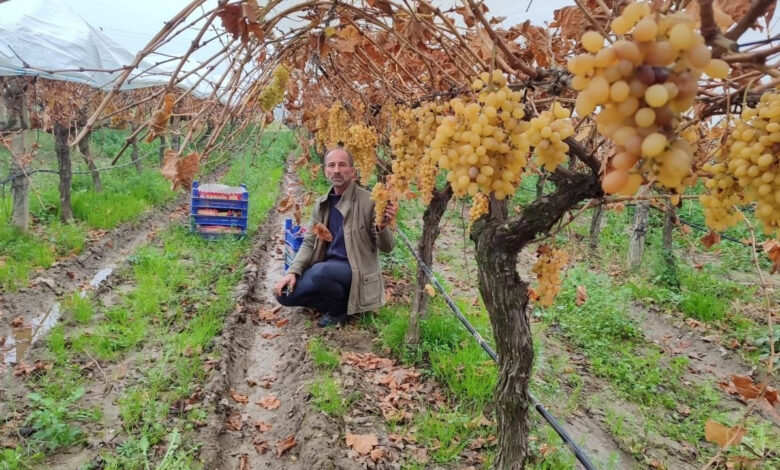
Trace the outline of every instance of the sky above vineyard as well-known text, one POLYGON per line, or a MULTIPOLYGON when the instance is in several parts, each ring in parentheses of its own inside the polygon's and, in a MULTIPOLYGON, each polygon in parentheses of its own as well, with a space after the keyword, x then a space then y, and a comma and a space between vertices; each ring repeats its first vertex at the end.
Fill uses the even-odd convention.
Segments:
MULTIPOLYGON (((163 26, 163 22, 172 17, 190 1, 184 0, 139 0, 120 2, 105 2, 93 0, 62 0, 71 8, 93 26, 97 27, 121 45, 134 52, 143 48, 154 35, 163 26)), ((528 20, 535 24, 541 24, 552 21, 553 10, 573 4, 572 0, 487 0, 491 15, 498 17, 506 17, 504 25, 512 25, 528 20)), ((168 52, 182 51, 189 47, 189 40, 182 37, 173 39, 168 52)), ((456 0, 432 1, 432 3, 445 9, 461 3, 456 0)), ((204 5, 207 11, 217 4, 217 0, 211 0, 204 5)), ((296 2, 294 0, 282 3, 282 7, 296 2)), ((197 31, 192 31, 193 37, 197 31)), ((286 29, 283 22, 282 29, 286 29)))

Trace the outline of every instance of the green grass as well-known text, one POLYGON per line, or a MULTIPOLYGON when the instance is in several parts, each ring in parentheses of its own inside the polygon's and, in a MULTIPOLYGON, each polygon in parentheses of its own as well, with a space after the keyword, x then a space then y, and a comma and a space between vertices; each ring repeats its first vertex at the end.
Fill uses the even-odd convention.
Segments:
POLYGON ((337 351, 333 351, 326 346, 321 337, 316 337, 309 341, 308 346, 308 350, 316 367, 328 370, 332 370, 338 367, 340 362, 339 356, 337 351))
MULTIPOLYGON (((180 415, 172 411, 172 405, 193 395, 205 382, 211 373, 203 367, 204 356, 214 347, 214 338, 221 332, 225 317, 234 309, 233 291, 241 276, 245 255, 251 245, 249 239, 228 238, 210 241, 190 233, 185 224, 175 224, 159 233, 153 243, 140 247, 118 272, 135 289, 119 295, 116 303, 108 308, 97 307, 91 299, 70 294, 63 302, 63 308, 74 321, 62 323, 53 330, 46 343, 46 352, 55 362, 53 368, 28 381, 28 385, 34 392, 22 405, 27 408, 29 421, 44 430, 23 442, 21 465, 30 465, 43 454, 62 448, 72 448, 84 441, 93 430, 84 424, 86 419, 99 420, 98 416, 80 408, 82 390, 90 385, 82 371, 82 365, 96 360, 108 371, 116 370, 114 363, 135 371, 116 401, 122 431, 116 439, 116 447, 103 449, 93 463, 102 468, 160 468, 181 469, 198 467, 195 457, 200 444, 189 439, 187 432, 197 427, 207 416, 210 404, 198 402, 194 409, 180 415), (155 447, 167 449, 162 457, 153 451, 155 447)), ((277 199, 283 161, 296 141, 290 133, 281 134, 265 155, 244 172, 238 160, 224 179, 229 184, 245 180, 250 191, 250 234, 255 234, 277 199)))
POLYGON ((343 397, 344 393, 340 384, 333 378, 324 374, 317 377, 309 387, 309 391, 312 403, 316 409, 333 417, 341 417, 348 411, 351 404, 356 398, 354 394, 349 397, 343 397))

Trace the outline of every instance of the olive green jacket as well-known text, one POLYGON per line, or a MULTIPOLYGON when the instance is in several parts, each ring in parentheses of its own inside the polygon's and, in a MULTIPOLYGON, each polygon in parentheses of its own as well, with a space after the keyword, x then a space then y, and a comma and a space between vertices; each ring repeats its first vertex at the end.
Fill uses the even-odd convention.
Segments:
MULTIPOLYGON (((379 251, 388 252, 392 250, 395 242, 392 230, 387 227, 378 231, 374 223, 374 202, 370 197, 370 193, 353 181, 342 195, 336 207, 342 215, 345 246, 352 273, 351 285, 347 313, 351 315, 357 313, 378 309, 384 302, 384 287, 379 258, 379 251)), ((288 271, 299 276, 307 269, 316 263, 324 260, 328 244, 314 235, 311 227, 318 223, 328 225, 329 208, 328 197, 330 191, 316 200, 313 210, 309 231, 305 234, 303 242, 288 271)))

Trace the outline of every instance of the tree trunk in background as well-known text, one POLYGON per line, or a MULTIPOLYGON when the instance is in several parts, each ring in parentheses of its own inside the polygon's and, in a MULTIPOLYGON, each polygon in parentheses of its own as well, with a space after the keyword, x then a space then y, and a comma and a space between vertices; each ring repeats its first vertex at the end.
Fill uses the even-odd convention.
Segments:
MULTIPOLYGON (((139 156, 139 151, 138 147, 137 136, 132 139, 131 143, 132 151, 131 158, 133 162, 138 173, 140 173, 144 170, 139 156)), ((137 127, 131 124, 131 132, 135 132, 137 127)))
POLYGON ((211 120, 206 120, 206 128, 203 134, 198 138, 196 143, 197 147, 203 147, 210 137, 213 130, 213 126, 211 120))
POLYGON ((12 206, 12 224, 24 232, 28 232, 30 223, 29 200, 29 181, 25 173, 26 164, 21 158, 25 154, 24 139, 25 129, 29 129, 29 118, 24 99, 24 81, 20 78, 7 79, 2 90, 3 102, 5 113, 4 119, 0 119, 0 129, 11 131, 17 131, 12 137, 12 154, 10 168, 10 175, 18 175, 11 180, 12 206))
POLYGON ((94 190, 99 193, 103 191, 102 183, 100 175, 94 162, 91 157, 90 153, 89 144, 91 133, 89 131, 79 143, 78 147, 83 159, 88 167, 92 178, 94 190))
POLYGON ((595 254, 598 252, 600 233, 602 228, 602 224, 604 208, 604 204, 602 203, 594 208, 590 226, 589 237, 589 246, 591 254, 595 254))
MULTIPOLYGON (((445 188, 433 192, 432 198, 423 215, 423 231, 418 244, 418 252, 421 259, 431 268, 434 244, 440 232, 440 221, 453 194, 450 184, 447 184, 445 188)), ((419 344, 420 337, 419 320, 426 313, 430 297, 424 288, 428 281, 422 267, 418 265, 417 272, 417 283, 414 295, 414 301, 405 340, 408 345, 415 346, 419 344)))
POLYGON ((676 257, 673 248, 673 231, 677 220, 675 207, 671 205, 666 205, 664 212, 663 239, 663 255, 666 267, 664 275, 664 280, 667 285, 673 288, 679 288, 680 285, 679 274, 676 263, 676 257))
POLYGON ((180 144, 181 140, 180 129, 180 117, 172 117, 171 128, 171 147, 173 150, 180 151, 180 144))
POLYGON ((636 203, 635 210, 634 219, 631 230, 628 253, 628 263, 630 269, 636 269, 641 265, 645 244, 648 225, 649 200, 641 200, 636 203))
POLYGON ((158 153, 159 151, 159 165, 162 166, 165 158, 166 142, 164 135, 160 135, 159 137, 160 143, 158 153))
POLYGON ((53 131, 55 143, 55 151, 57 156, 59 173, 59 182, 60 204, 61 219, 64 223, 68 223, 72 221, 73 217, 71 202, 71 190, 72 172, 70 154, 70 149, 68 145, 69 128, 55 121, 53 127, 53 131))

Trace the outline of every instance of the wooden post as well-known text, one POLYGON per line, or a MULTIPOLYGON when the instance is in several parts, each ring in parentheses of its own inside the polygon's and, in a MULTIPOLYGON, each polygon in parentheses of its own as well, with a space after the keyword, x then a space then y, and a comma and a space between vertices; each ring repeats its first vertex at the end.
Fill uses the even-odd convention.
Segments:
POLYGON ((599 240, 603 217, 604 205, 602 202, 594 208, 590 226, 589 239, 589 247, 592 254, 598 253, 599 240))
POLYGON ((635 209, 634 220, 632 226, 629 242, 628 257, 629 269, 637 269, 641 264, 646 238, 648 224, 649 200, 641 200, 636 203, 635 209))
MULTIPOLYGON (((142 163, 139 157, 139 151, 138 147, 137 136, 133 135, 132 140, 131 138, 132 153, 131 157, 136 169, 138 173, 142 173, 143 169, 142 163)), ((131 130, 134 135, 137 128, 136 125, 131 124, 131 130)))
POLYGON ((24 97, 25 84, 23 78, 12 78, 5 81, 2 92, 5 114, 5 119, 1 119, 0 130, 15 131, 12 137, 12 153, 10 165, 10 174, 16 176, 11 180, 12 206, 12 224, 23 232, 28 232, 30 223, 29 202, 29 181, 24 168, 25 163, 21 159, 25 153, 24 140, 24 131, 29 128, 29 116, 24 97))
POLYGON ((90 153, 89 144, 91 132, 85 134, 83 139, 78 142, 78 147, 83 159, 87 165, 93 181, 93 187, 95 191, 99 193, 103 191, 102 182, 99 173, 90 153))
POLYGON ((67 223, 71 222, 73 218, 71 199, 71 191, 72 171, 70 155, 70 148, 68 145, 69 127, 58 122, 54 122, 52 131, 54 135, 55 145, 55 152, 57 156, 59 173, 60 213, 62 222, 67 223))

